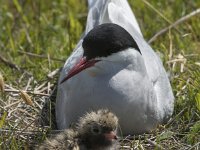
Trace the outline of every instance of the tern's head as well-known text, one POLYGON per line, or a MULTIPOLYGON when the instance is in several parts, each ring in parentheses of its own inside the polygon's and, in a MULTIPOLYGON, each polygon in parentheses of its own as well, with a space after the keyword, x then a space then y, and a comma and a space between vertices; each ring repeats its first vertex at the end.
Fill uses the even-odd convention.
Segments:
POLYGON ((103 109, 96 112, 92 112, 88 113, 83 117, 79 120, 78 130, 80 138, 81 138, 84 145, 89 149, 96 149, 102 147, 108 147, 113 145, 117 139, 117 135, 116 135, 118 123, 118 119, 112 112, 103 109))
POLYGON ((133 38, 125 29, 120 26, 116 24, 110 23, 105 23, 107 24, 102 24, 95 27, 84 37, 82 45, 84 52, 83 51, 83 56, 77 64, 69 71, 67 75, 61 82, 62 83, 87 68, 94 66, 97 62, 101 61, 102 56, 103 57, 105 58, 119 52, 124 51, 130 48, 133 48, 140 53, 141 53, 139 48, 137 44, 133 38))

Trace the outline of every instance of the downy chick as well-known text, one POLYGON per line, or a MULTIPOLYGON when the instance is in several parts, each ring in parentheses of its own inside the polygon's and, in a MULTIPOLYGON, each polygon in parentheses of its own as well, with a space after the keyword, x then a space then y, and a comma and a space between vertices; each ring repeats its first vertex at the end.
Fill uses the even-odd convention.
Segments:
POLYGON ((102 109, 95 112, 93 111, 85 114, 82 118, 80 118, 78 123, 76 127, 73 129, 67 129, 63 132, 59 134, 54 138, 50 139, 51 140, 47 139, 44 144, 42 144, 39 148, 39 150, 105 150, 118 149, 117 139, 117 135, 116 135, 118 123, 118 119, 113 113, 106 109, 102 109))

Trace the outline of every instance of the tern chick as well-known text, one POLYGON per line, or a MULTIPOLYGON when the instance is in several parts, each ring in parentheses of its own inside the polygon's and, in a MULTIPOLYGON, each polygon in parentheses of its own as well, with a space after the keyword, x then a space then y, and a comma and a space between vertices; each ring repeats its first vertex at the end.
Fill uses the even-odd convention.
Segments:
POLYGON ((39 150, 107 150, 118 149, 117 137, 117 133, 118 119, 113 113, 106 109, 102 109, 95 112, 93 111, 89 113, 86 113, 83 117, 79 119, 79 121, 77 125, 74 129, 67 129, 63 132, 57 135, 55 138, 51 139, 47 139, 39 148, 39 150))

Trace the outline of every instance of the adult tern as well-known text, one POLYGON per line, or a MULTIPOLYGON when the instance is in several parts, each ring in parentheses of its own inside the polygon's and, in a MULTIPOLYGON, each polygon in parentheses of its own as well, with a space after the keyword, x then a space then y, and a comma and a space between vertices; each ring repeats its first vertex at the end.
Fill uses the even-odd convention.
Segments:
POLYGON ((83 37, 81 38, 72 54, 67 60, 60 75, 56 103, 56 119, 58 128, 61 129, 68 128, 71 123, 77 122, 78 118, 87 111, 96 110, 103 108, 108 108, 118 116, 120 126, 124 135, 131 134, 140 134, 151 130, 159 124, 168 121, 173 112, 174 104, 174 98, 168 77, 160 59, 157 55, 144 39, 135 17, 127 1, 128 0, 88 0, 89 9, 85 32, 83 37))

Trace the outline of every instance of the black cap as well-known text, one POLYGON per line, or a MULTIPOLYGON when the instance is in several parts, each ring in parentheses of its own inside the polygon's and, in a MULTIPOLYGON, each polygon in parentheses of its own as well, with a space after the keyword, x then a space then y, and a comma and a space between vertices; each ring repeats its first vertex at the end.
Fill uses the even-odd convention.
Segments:
POLYGON ((123 28, 120 26, 116 24, 110 23, 105 23, 107 24, 102 24, 95 27, 84 37, 83 41, 82 46, 84 50, 84 54, 83 54, 88 60, 93 58, 100 57, 105 57, 117 52, 122 51, 128 48, 134 48, 140 52, 140 54, 141 54, 140 50, 137 44, 130 34, 123 28))

